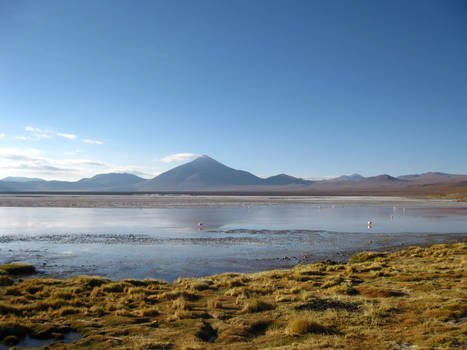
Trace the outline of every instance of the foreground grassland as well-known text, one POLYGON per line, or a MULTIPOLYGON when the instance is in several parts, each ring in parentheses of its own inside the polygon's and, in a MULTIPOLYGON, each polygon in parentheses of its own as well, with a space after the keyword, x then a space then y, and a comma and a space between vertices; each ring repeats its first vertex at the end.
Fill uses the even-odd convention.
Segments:
POLYGON ((79 332, 83 337, 74 343, 49 345, 51 349, 254 349, 441 349, 465 348, 467 335, 467 243, 438 245, 427 248, 416 247, 393 253, 362 253, 352 257, 346 265, 331 262, 297 266, 289 270, 280 270, 251 274, 228 273, 201 279, 181 279, 171 284, 155 280, 124 280, 117 282, 102 278, 82 276, 63 280, 40 278, 19 281, 14 279, 15 268, 0 265, 0 338, 6 343, 13 344, 26 335, 38 338, 60 338, 71 330, 79 332))

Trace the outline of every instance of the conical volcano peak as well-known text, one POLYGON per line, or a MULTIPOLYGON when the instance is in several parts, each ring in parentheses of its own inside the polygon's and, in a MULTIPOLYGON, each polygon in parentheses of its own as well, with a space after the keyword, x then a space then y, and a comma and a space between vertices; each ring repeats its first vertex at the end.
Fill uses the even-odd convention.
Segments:
POLYGON ((216 160, 211 157, 207 155, 204 154, 194 159, 197 160, 197 159, 200 160, 209 160, 218 162, 216 160))
POLYGON ((205 165, 212 164, 223 165, 223 164, 207 155, 202 155, 192 160, 191 162, 185 163, 185 165, 188 164, 207 164, 205 165))
POLYGON ((206 155, 202 155, 188 163, 181 165, 166 172, 147 182, 145 185, 155 188, 193 188, 207 186, 239 186, 258 185, 262 184, 262 179, 252 174, 245 171, 237 170, 231 168, 206 155))

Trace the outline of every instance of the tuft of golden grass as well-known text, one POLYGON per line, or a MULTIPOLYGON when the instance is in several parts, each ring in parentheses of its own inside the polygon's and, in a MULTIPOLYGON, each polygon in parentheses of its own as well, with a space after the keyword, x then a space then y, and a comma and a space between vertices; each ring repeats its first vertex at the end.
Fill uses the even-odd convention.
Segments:
POLYGON ((146 317, 151 316, 151 317, 160 315, 160 312, 158 308, 154 307, 148 307, 138 310, 140 316, 146 317))
POLYGON ((349 260, 350 263, 359 263, 374 260, 377 258, 381 258, 387 256, 387 254, 386 253, 374 252, 362 252, 352 256, 349 260))
POLYGON ((274 305, 272 304, 259 299, 252 299, 246 303, 242 311, 246 313, 252 313, 270 310, 274 309, 274 305))
POLYGON ((0 275, 0 286, 9 286, 13 284, 14 284, 14 282, 10 277, 2 275, 0 275))
POLYGON ((6 274, 13 275, 23 275, 32 274, 36 272, 34 265, 29 264, 25 263, 11 263, 9 264, 0 264, 0 271, 6 274))
POLYGON ((300 336, 304 335, 308 333, 320 333, 322 334, 331 333, 331 329, 322 325, 313 319, 312 315, 298 315, 300 316, 295 316, 290 319, 285 333, 290 336, 300 336))

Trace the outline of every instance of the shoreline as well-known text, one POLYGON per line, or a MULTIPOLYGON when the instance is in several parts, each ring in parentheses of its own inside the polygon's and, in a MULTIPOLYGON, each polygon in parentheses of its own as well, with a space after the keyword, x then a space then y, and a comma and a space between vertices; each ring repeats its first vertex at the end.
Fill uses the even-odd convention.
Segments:
POLYGON ((76 208, 157 208, 210 207, 288 205, 313 205, 338 204, 344 202, 348 205, 397 206, 406 206, 411 207, 418 206, 467 208, 467 202, 458 202, 452 199, 424 198, 392 196, 293 196, 271 195, 212 195, 136 194, 36 194, 16 193, 18 194, 0 194, 0 207, 21 207, 76 208))
MULTIPOLYGON (((187 273, 186 262, 180 265, 181 271, 164 270, 162 265, 153 266, 145 264, 149 271, 154 268, 159 271, 151 274, 142 272, 140 262, 126 261, 124 265, 129 274, 110 269, 105 266, 116 264, 109 261, 94 261, 91 265, 79 264, 68 261, 66 256, 47 254, 43 252, 39 256, 37 249, 30 249, 19 254, 7 256, 0 263, 30 262, 37 267, 37 271, 43 278, 70 278, 81 275, 93 275, 98 276, 116 281, 127 278, 155 278, 170 283, 179 278, 205 278, 217 273, 260 273, 275 269, 286 270, 302 264, 313 264, 325 261, 333 261, 337 263, 346 263, 351 256, 365 251, 384 252, 393 252, 406 249, 412 246, 427 247, 437 244, 467 243, 467 232, 463 233, 443 234, 420 234, 424 240, 396 243, 394 238, 387 235, 388 242, 376 243, 369 247, 343 249, 325 253, 318 253, 295 255, 291 252, 285 255, 276 257, 247 259, 243 262, 239 259, 236 264, 229 260, 200 260, 199 265, 215 265, 219 268, 204 273, 194 267, 191 273, 187 273)), ((127 246, 128 242, 118 241, 129 239, 134 242, 131 246, 135 247, 161 245, 156 238, 154 242, 150 237, 134 235, 84 235, 78 234, 71 237, 67 235, 51 235, 50 240, 44 235, 39 237, 29 236, 20 237, 10 236, 0 236, 0 243, 6 245, 17 242, 28 243, 37 241, 41 243, 56 244, 59 237, 79 243, 61 243, 60 245, 70 250, 82 244, 95 245, 103 252, 104 246, 127 246), (104 239, 109 239, 110 243, 105 243, 104 239), (149 241, 142 243, 145 238, 149 241)), ((206 245, 205 241, 200 241, 198 245, 206 245)), ((86 255, 82 255, 81 260, 86 260, 86 255)))

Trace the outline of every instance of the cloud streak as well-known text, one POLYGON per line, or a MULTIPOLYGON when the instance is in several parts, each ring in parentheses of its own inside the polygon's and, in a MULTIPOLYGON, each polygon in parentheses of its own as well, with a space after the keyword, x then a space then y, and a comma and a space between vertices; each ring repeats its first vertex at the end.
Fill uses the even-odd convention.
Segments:
POLYGON ((27 148, 0 148, 0 163, 2 166, 0 169, 0 175, 7 176, 16 176, 20 175, 31 176, 48 176, 56 180, 57 176, 62 177, 73 178, 84 177, 101 169, 105 169, 109 166, 105 163, 97 160, 81 159, 64 159, 60 160, 48 158, 43 156, 41 151, 37 149, 27 148))
POLYGON ((161 162, 168 163, 184 161, 192 160, 197 158, 201 156, 199 154, 187 153, 176 153, 178 154, 173 154, 160 159, 161 162))
POLYGON ((58 163, 40 156, 40 150, 34 149, 8 148, 0 148, 0 160, 3 169, 8 170, 14 169, 19 170, 33 170, 37 172, 68 172, 73 170, 62 166, 61 167, 58 163))
POLYGON ((144 178, 152 178, 159 173, 154 171, 154 169, 135 165, 120 165, 110 164, 99 160, 66 158, 64 159, 55 159, 45 156, 41 150, 34 148, 0 148, 0 178, 10 176, 38 177, 49 180, 76 180, 93 176, 100 173, 110 173, 114 172, 135 174, 144 178))
POLYGON ((104 143, 101 141, 89 139, 81 139, 81 141, 87 144, 100 145, 104 143))
POLYGON ((42 129, 29 126, 25 126, 24 130, 33 135, 27 136, 17 136, 16 138, 20 140, 35 140, 48 139, 52 137, 48 131, 46 130, 42 130, 42 129))
MULTIPOLYGON (((30 126, 25 126, 24 129, 28 134, 26 135, 22 135, 16 136, 16 140, 29 141, 37 141, 43 139, 49 139, 56 136, 70 140, 76 140, 80 139, 80 141, 86 144, 97 145, 102 145, 103 143, 102 141, 86 138, 79 138, 78 135, 72 133, 56 132, 51 132, 47 130, 42 129, 30 126)), ((0 139, 1 137, 5 134, 0 134, 0 139)))
POLYGON ((38 128, 36 128, 29 126, 27 126, 23 129, 26 131, 30 132, 34 132, 38 133, 42 132, 42 130, 38 128))
POLYGON ((109 169, 109 172, 114 173, 127 173, 142 177, 148 179, 152 178, 156 176, 155 174, 160 174, 160 172, 156 173, 152 172, 151 170, 144 167, 132 165, 127 165, 129 166, 122 166, 116 167, 109 169))
POLYGON ((81 159, 70 159, 66 160, 60 161, 65 164, 83 166, 102 167, 104 167, 108 165, 104 162, 91 160, 81 159))
POLYGON ((77 136, 73 134, 61 133, 57 133, 58 136, 69 139, 70 140, 74 140, 78 137, 77 136))

